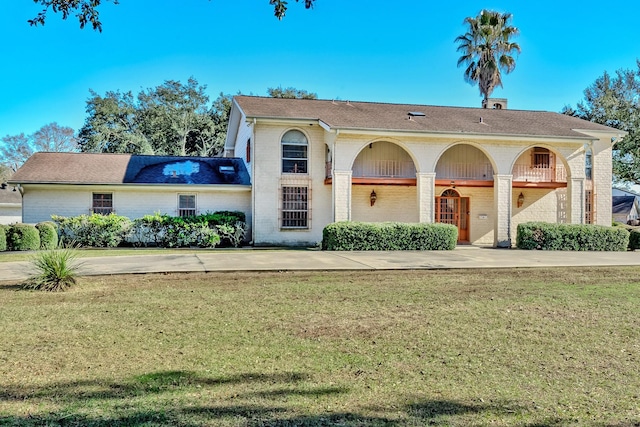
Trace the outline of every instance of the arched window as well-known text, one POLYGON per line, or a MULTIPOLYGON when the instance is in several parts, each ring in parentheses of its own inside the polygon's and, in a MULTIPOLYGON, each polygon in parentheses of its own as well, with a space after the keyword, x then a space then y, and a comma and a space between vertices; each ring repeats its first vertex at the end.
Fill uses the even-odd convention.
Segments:
POLYGON ((443 191, 441 195, 441 197, 460 197, 459 193, 455 190, 453 189, 448 189, 444 191, 443 191))
POLYGON ((308 143, 307 139, 303 133, 297 130, 290 130, 284 134, 281 141, 282 147, 282 173, 300 173, 305 174, 309 171, 307 169, 308 157, 308 143))

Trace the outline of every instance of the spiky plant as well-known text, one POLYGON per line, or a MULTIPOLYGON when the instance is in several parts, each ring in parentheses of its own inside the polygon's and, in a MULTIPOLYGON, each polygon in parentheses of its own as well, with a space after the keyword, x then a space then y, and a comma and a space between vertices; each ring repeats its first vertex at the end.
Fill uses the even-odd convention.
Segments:
POLYGON ((64 291, 76 284, 76 279, 80 265, 76 262, 77 258, 77 251, 69 248, 64 249, 46 250, 37 253, 31 261, 37 273, 26 280, 23 284, 24 289, 51 291, 64 291))

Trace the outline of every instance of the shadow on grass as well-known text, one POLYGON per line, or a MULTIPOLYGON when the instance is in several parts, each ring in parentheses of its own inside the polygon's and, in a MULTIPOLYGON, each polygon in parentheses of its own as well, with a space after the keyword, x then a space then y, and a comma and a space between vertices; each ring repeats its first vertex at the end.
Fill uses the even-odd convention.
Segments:
POLYGON ((499 415, 520 414, 527 411, 527 408, 503 401, 487 403, 469 404, 447 400, 430 400, 412 404, 408 406, 408 412, 413 416, 419 419, 432 420, 446 416, 466 414, 491 413, 499 415))
MULTIPOLYGON (((321 426, 365 427, 434 425, 443 426, 460 421, 459 417, 471 414, 493 415, 522 420, 522 416, 530 415, 528 409, 509 402, 467 403, 445 400, 424 400, 408 405, 399 413, 396 409, 387 417, 385 407, 367 409, 366 415, 351 411, 335 413, 305 414, 299 406, 288 407, 286 401, 291 397, 313 398, 349 394, 349 389, 341 387, 310 387, 311 379, 309 375, 297 372, 290 372, 270 374, 250 373, 218 377, 203 376, 191 371, 164 371, 137 376, 123 382, 96 380, 55 383, 39 388, 20 386, 7 387, 0 384, 0 401, 11 402, 27 401, 33 408, 41 402, 50 402, 61 408, 60 412, 27 414, 0 416, 0 425, 21 426, 92 426, 96 427, 159 426, 195 427, 205 425, 241 425, 250 427, 321 426), (180 398, 164 402, 156 396, 166 392, 168 398, 187 395, 197 390, 235 384, 255 386, 255 390, 235 395, 232 399, 246 399, 245 402, 223 399, 206 406, 198 405, 198 401, 186 402, 180 398), (146 397, 150 400, 140 400, 132 406, 130 399, 146 397)), ((551 419, 526 425, 530 427, 558 427, 566 423, 559 419, 551 419)))
MULTIPOLYGON (((93 380, 53 383, 41 388, 37 388, 26 386, 0 386, 0 401, 20 401, 28 399, 47 398, 52 398, 66 403, 80 400, 85 401, 95 399, 122 399, 162 393, 185 387, 210 387, 233 384, 247 384, 256 383, 293 385, 310 377, 304 374, 293 372, 278 373, 274 374, 250 373, 221 377, 211 377, 201 376, 191 371, 165 371, 137 376, 128 381, 116 382, 93 380)), ((290 393, 294 394, 297 390, 293 389, 290 393)))

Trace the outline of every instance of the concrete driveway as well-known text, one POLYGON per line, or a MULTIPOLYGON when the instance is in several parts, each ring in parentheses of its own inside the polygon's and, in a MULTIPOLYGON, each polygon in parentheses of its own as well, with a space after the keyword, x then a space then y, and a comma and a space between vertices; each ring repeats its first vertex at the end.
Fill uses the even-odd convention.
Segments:
MULTIPOLYGON (((621 266, 640 265, 640 252, 582 252, 560 251, 529 251, 513 249, 498 249, 461 246, 452 251, 376 251, 338 252, 307 249, 256 249, 204 250, 200 252, 157 254, 81 258, 80 275, 100 275, 142 273, 189 272, 277 271, 332 270, 389 270, 412 269, 469 269, 518 267, 523 268, 577 266, 621 266)), ((17 281, 27 278, 32 273, 30 262, 3 262, 0 255, 0 280, 17 281)))

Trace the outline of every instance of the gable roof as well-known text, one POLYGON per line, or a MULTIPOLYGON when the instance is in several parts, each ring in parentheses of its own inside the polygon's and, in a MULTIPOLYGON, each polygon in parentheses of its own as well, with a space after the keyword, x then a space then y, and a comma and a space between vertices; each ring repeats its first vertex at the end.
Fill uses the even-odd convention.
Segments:
POLYGON ((633 208, 636 198, 635 196, 612 196, 612 214, 629 214, 633 208))
POLYGON ((616 129, 570 116, 552 112, 515 110, 433 106, 426 105, 320 100, 269 98, 265 97, 235 96, 235 101, 248 119, 279 119, 320 121, 334 129, 378 130, 408 132, 461 133, 495 135, 553 137, 594 139, 580 130, 615 133, 625 133, 616 129), (416 115, 410 113, 423 113, 416 115))
POLYGON ((250 178, 242 160, 237 158, 184 157, 176 156, 159 156, 120 154, 68 153, 55 153, 41 152, 33 154, 18 171, 14 174, 9 182, 17 184, 35 183, 58 184, 160 184, 183 185, 250 185, 250 178))

